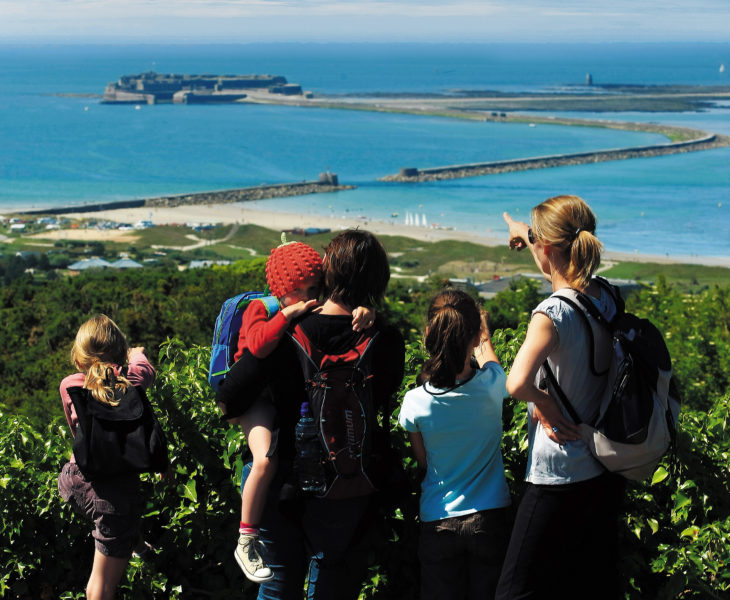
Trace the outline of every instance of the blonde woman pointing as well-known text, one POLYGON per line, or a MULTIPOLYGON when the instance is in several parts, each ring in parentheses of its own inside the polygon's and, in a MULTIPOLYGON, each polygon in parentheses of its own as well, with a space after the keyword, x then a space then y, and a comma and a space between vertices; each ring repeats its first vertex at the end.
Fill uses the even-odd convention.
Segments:
POLYGON ((531 227, 504 214, 509 230, 509 247, 518 250, 528 248, 541 272, 552 285, 553 294, 534 309, 524 342, 517 355, 507 380, 507 390, 515 398, 528 403, 528 433, 529 445, 525 492, 520 503, 497 591, 497 599, 558 598, 617 598, 618 592, 616 522, 623 492, 623 480, 604 469, 579 437, 576 425, 559 401, 547 392, 544 362, 548 365, 581 419, 588 422, 595 415, 605 379, 593 373, 589 360, 595 358, 598 373, 608 360, 611 339, 601 331, 597 337, 594 358, 590 336, 582 317, 556 295, 562 289, 573 288, 587 295, 606 319, 610 320, 616 312, 614 298, 592 278, 600 262, 601 244, 595 235, 596 217, 580 197, 565 195, 551 198, 532 208, 531 227))

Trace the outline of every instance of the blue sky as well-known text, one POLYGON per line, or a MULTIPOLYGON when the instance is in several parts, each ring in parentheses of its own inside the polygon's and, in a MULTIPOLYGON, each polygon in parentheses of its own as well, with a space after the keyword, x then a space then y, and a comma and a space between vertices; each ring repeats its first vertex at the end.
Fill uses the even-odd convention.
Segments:
POLYGON ((449 2, 428 0, 37 0, 0 0, 0 43, 29 42, 225 42, 230 43, 303 41, 444 42, 593 42, 697 41, 730 42, 730 0, 458 0, 449 2))

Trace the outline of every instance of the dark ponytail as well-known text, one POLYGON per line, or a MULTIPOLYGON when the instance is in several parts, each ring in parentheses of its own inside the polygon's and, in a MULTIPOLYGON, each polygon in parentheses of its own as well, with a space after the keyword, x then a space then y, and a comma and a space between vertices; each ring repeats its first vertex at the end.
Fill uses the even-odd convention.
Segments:
POLYGON ((438 294, 431 302, 428 312, 428 322, 424 342, 430 356, 423 366, 421 379, 427 381, 434 387, 443 389, 453 387, 456 383, 456 377, 464 368, 465 361, 475 339, 480 334, 481 320, 478 304, 470 295, 462 291, 454 290, 447 290, 438 294))

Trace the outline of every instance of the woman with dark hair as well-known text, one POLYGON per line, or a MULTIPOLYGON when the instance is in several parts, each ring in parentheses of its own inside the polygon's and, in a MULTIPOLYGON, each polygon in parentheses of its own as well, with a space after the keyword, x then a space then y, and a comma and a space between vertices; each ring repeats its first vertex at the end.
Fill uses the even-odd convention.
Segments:
POLYGON ((600 262, 601 244, 595 235, 596 217, 586 203, 577 196, 564 195, 551 198, 532 208, 532 227, 503 215, 509 227, 509 245, 514 249, 529 248, 540 271, 552 285, 553 294, 534 309, 523 344, 518 352, 507 379, 507 390, 515 398, 528 403, 528 435, 529 445, 525 492, 520 503, 497 592, 497 599, 558 598, 564 600, 582 598, 618 598, 617 553, 617 520, 623 489, 622 478, 605 470, 580 438, 577 426, 547 386, 547 364, 583 422, 591 422, 597 414, 606 379, 597 375, 608 365, 612 340, 605 331, 596 330, 595 357, 589 346, 592 342, 581 316, 555 293, 571 287, 586 294, 609 322, 617 309, 612 295, 592 277, 600 262), (595 359, 595 370, 587 361, 595 359))
MULTIPOLYGON (((218 400, 226 405, 228 418, 241 414, 266 385, 271 386, 278 422, 275 451, 280 465, 259 527, 264 557, 274 574, 273 579, 260 585, 259 599, 300 600, 306 582, 307 598, 340 600, 357 599, 367 568, 367 541, 365 535, 372 522, 375 495, 372 488, 355 495, 337 498, 323 497, 297 489, 295 468, 295 430, 305 403, 312 399, 305 392, 305 380, 300 360, 302 351, 292 337, 287 337, 268 358, 260 360, 247 352, 234 365, 219 389, 218 400)), ((347 356, 366 345, 370 354, 368 384, 371 388, 373 409, 386 420, 390 412, 391 397, 397 390, 403 377, 404 343, 400 333, 377 318, 372 328, 359 332, 352 331, 352 310, 358 306, 375 306, 382 300, 390 275, 386 252, 376 237, 367 231, 347 230, 337 235, 326 248, 324 260, 325 300, 320 310, 306 315, 292 324, 291 334, 306 338, 308 345, 323 356, 347 356)), ((372 455, 380 455, 385 434, 372 436, 372 455)), ((379 488, 377 473, 367 472, 374 488, 379 488)))

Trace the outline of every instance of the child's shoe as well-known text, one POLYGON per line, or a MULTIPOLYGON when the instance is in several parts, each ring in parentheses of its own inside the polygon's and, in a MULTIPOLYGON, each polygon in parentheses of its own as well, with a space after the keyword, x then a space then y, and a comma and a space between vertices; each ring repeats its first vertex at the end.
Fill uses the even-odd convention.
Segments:
POLYGON ((240 534, 234 555, 236 560, 246 577, 250 580, 257 583, 267 581, 273 578, 273 573, 261 556, 259 549, 260 542, 258 535, 246 534, 240 534))

